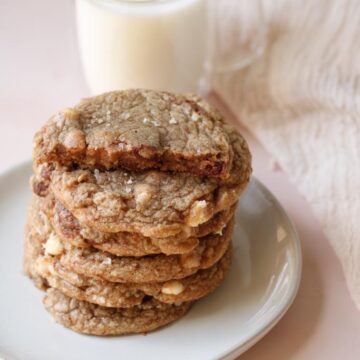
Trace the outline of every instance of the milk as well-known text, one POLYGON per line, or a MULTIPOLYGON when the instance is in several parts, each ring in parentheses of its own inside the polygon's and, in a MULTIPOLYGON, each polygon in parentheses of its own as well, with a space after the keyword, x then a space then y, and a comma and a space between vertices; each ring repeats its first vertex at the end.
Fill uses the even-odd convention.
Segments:
POLYGON ((205 54, 205 43, 206 17, 205 0, 169 0, 147 1, 97 0, 77 0, 77 24, 81 56, 86 78, 92 94, 118 89, 137 88, 147 88, 179 92, 190 91, 196 91, 198 82, 202 74, 205 54))

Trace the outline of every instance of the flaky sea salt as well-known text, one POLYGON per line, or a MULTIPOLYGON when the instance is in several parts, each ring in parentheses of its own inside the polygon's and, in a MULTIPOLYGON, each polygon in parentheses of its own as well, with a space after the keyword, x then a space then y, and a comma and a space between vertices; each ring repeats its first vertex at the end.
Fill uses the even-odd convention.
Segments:
POLYGON ((157 121, 152 121, 153 125, 157 127, 161 126, 159 125, 161 124, 157 121))
POLYGON ((111 265, 112 263, 112 259, 110 258, 105 258, 102 262, 101 264, 104 265, 111 265))
POLYGON ((193 112, 191 116, 191 118, 193 121, 197 121, 199 119, 199 115, 197 113, 193 112))

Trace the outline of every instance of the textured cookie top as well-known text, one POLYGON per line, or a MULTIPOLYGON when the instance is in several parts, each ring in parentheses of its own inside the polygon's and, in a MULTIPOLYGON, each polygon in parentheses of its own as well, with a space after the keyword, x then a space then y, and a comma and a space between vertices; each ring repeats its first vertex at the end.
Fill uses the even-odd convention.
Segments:
POLYGON ((180 279, 189 276, 195 273, 199 270, 208 268, 215 264, 224 254, 228 248, 231 241, 231 235, 233 228, 233 222, 226 227, 223 235, 210 235, 192 252, 188 254, 176 255, 165 255, 161 254, 157 255, 141 257, 117 257, 105 252, 95 250, 91 248, 83 249, 65 246, 63 254, 57 255, 62 266, 76 273, 105 280, 112 282, 130 282, 139 283, 171 281, 169 280, 180 279))
POLYGON ((148 237, 162 238, 175 235, 206 222, 218 212, 227 209, 237 202, 239 195, 249 181, 251 172, 251 156, 246 143, 242 137, 231 129, 224 127, 228 134, 234 154, 230 176, 225 180, 221 180, 207 177, 191 176, 187 173, 162 172, 155 170, 149 170, 140 172, 120 170, 105 171, 85 169, 69 170, 63 167, 43 164, 35 168, 36 172, 33 178, 33 191, 40 196, 45 196, 49 185, 56 198, 83 224, 100 231, 109 232, 136 232, 148 237))
POLYGON ((76 218, 61 204, 58 201, 51 209, 46 209, 48 203, 52 206, 50 201, 46 198, 35 197, 34 207, 41 211, 47 211, 49 215, 49 221, 51 222, 55 232, 63 241, 67 241, 77 247, 87 247, 92 246, 100 250, 105 251, 118 256, 142 256, 159 253, 172 254, 178 254, 187 253, 195 249, 199 244, 200 238, 211 233, 220 233, 231 218, 235 212, 236 204, 230 210, 221 211, 208 221, 197 227, 190 228, 190 231, 165 238, 153 238, 145 237, 138 233, 126 232, 108 233, 100 232, 89 227, 80 224, 76 218))
POLYGON ((118 257, 106 252, 100 251, 93 248, 80 248, 74 247, 69 244, 62 242, 60 238, 55 235, 51 226, 42 215, 35 213, 31 210, 29 214, 27 233, 34 238, 37 243, 43 243, 44 254, 58 258, 62 266, 68 270, 80 274, 91 277, 95 277, 106 280, 116 282, 128 282, 141 283, 167 281, 175 279, 179 279, 193 274, 199 270, 209 268, 218 261, 228 249, 234 224, 233 219, 227 225, 222 234, 211 234, 205 237, 195 249, 189 253, 180 255, 166 255, 162 254, 140 257, 118 257))
POLYGON ((56 258, 48 256, 39 256, 35 261, 35 268, 38 269, 40 275, 45 278, 50 286, 59 290, 66 295, 70 297, 107 307, 132 307, 140 304, 149 296, 165 303, 175 303, 193 301, 205 296, 214 290, 222 281, 229 267, 231 259, 231 251, 229 249, 220 261, 208 269, 201 270, 190 276, 182 279, 164 282, 157 282, 140 284, 132 283, 116 283, 85 276, 70 271, 63 267, 56 258))
POLYGON ((150 296, 162 302, 169 303, 175 303, 195 300, 206 295, 215 289, 222 281, 229 267, 231 260, 231 249, 229 248, 225 254, 219 261, 209 268, 197 271, 194 275, 177 280, 172 280, 164 282, 138 283, 115 283, 79 274, 62 266, 57 256, 51 255, 51 250, 64 250, 55 246, 54 240, 45 225, 36 213, 31 208, 25 234, 24 250, 26 273, 34 280, 41 280, 42 288, 49 286, 57 289, 70 297, 108 307, 131 307, 140 304, 150 296))
POLYGON ((223 119, 216 110, 195 95, 184 95, 148 90, 128 90, 107 93, 83 100, 73 108, 66 109, 53 116, 34 137, 34 160, 36 164, 47 162, 52 162, 67 166, 78 165, 83 168, 113 169, 123 167, 131 170, 158 169, 165 171, 187 172, 195 175, 228 178, 232 164, 233 152, 228 134, 224 129, 223 119))
POLYGON ((129 308, 109 308, 74 299, 67 296, 57 290, 49 288, 43 301, 46 309, 54 318, 57 322, 77 332, 94 335, 118 335, 134 333, 146 333, 160 327, 170 323, 182 317, 189 309, 192 303, 188 302, 177 304, 165 304, 155 300, 151 300, 140 305, 129 308))

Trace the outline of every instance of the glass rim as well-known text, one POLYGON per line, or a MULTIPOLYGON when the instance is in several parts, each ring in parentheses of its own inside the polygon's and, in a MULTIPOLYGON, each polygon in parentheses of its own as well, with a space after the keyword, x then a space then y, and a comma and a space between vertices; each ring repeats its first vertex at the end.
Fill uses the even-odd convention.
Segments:
POLYGON ((181 2, 189 2, 189 0, 86 0, 90 2, 105 4, 106 5, 113 6, 125 4, 131 6, 141 6, 155 4, 159 4, 181 2))
POLYGON ((205 0, 138 0, 134 1, 130 0, 77 0, 78 3, 82 2, 86 2, 89 4, 100 7, 106 10, 115 11, 113 12, 120 11, 120 12, 125 11, 129 14, 138 15, 140 11, 140 13, 151 15, 152 11, 157 11, 161 12, 163 11, 174 10, 180 7, 185 6, 190 3, 198 1, 207 1, 205 0))

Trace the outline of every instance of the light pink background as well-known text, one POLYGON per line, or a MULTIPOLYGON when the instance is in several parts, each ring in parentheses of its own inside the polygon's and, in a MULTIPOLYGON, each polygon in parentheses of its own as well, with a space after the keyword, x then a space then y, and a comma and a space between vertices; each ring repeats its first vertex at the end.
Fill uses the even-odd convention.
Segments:
MULTIPOLYGON (((78 99, 88 94, 81 70, 76 43, 73 0, 56 1, 52 0, 0 0, 0 7, 0 168, 1 172, 16 163, 31 158, 31 139, 35 130, 56 110, 75 103, 78 99)), ((360 359, 360 316, 349 296, 339 263, 307 205, 282 171, 271 171, 271 159, 261 146, 249 133, 244 131, 254 155, 254 163, 255 175, 268 186, 281 202, 294 221, 301 238, 303 250, 303 276, 298 296, 289 311, 276 327, 261 341, 240 358, 243 360, 260 359, 318 359, 360 359)), ((234 120, 233 115, 227 114, 234 120)))

